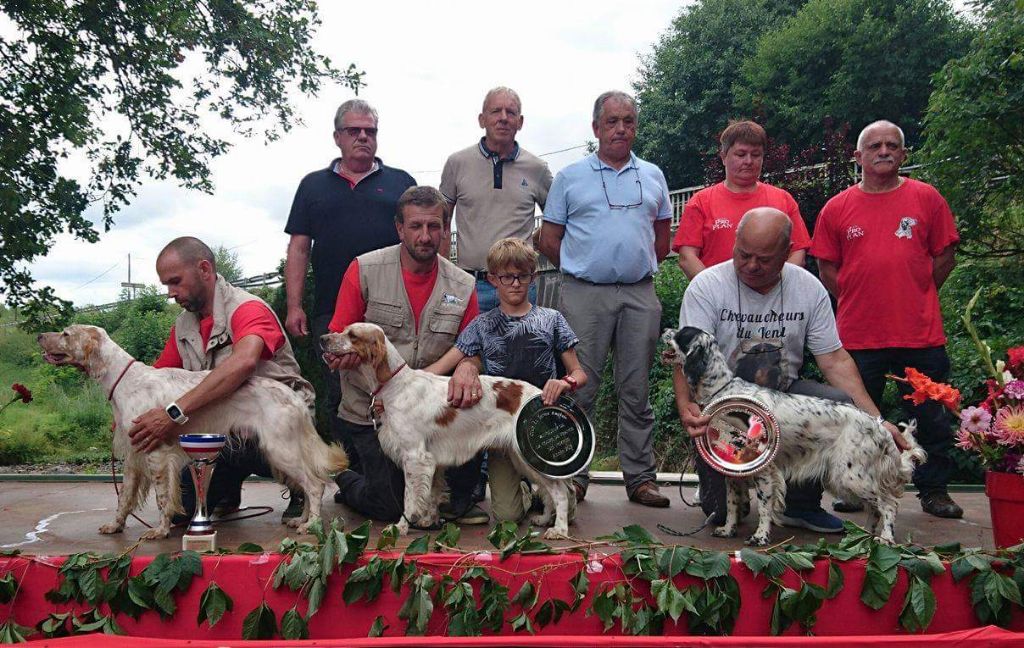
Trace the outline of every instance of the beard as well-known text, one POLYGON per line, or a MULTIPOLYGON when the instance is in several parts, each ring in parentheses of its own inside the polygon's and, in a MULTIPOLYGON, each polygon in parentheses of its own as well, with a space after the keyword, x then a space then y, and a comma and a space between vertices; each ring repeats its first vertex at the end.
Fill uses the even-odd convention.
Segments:
POLYGON ((434 258, 437 254, 438 248, 434 246, 425 247, 406 244, 406 250, 413 259, 418 262, 425 262, 434 258))

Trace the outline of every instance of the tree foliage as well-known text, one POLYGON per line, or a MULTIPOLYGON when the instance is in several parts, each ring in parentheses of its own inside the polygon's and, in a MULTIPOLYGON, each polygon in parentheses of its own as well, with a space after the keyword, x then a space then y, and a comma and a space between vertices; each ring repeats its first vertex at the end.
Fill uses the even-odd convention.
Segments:
POLYGON ((983 21, 966 55, 947 64, 936 77, 936 89, 930 98, 924 133, 927 140, 920 158, 928 165, 926 173, 947 199, 956 215, 963 242, 961 249, 969 254, 997 257, 1019 257, 1024 251, 1024 5, 1012 0, 993 0, 979 3, 983 21))
POLYGON ((854 134, 873 120, 888 119, 902 126, 911 146, 917 142, 931 89, 931 76, 949 60, 965 53, 970 35, 967 23, 954 13, 948 0, 811 0, 780 29, 766 32, 757 43, 756 53, 743 62, 736 93, 739 106, 763 117, 768 133, 800 150, 812 143, 809 136, 819 132, 826 119, 851 124, 854 134))
POLYGON ((803 3, 799 0, 772 2, 765 0, 704 0, 683 8, 648 56, 642 60, 638 81, 634 85, 642 114, 638 126, 637 147, 640 155, 654 161, 662 168, 671 187, 697 185, 703 178, 703 158, 713 153, 717 145, 717 136, 730 118, 743 117, 736 107, 733 85, 740 63, 753 54, 759 37, 783 24, 803 3))
POLYGON ((296 91, 314 95, 324 82, 339 82, 358 90, 362 76, 352 65, 343 73, 309 47, 319 22, 314 0, 209 0, 194 2, 163 0, 128 4, 103 0, 0 0, 0 21, 5 23, 0 45, 0 273, 6 303, 28 316, 39 315, 40 304, 57 303, 51 289, 34 287, 25 264, 48 252, 56 235, 65 232, 85 241, 96 241, 100 234, 85 209, 99 202, 103 228, 111 227, 113 214, 127 204, 145 178, 173 179, 188 188, 211 191, 209 161, 229 149, 229 140, 207 128, 218 121, 244 137, 259 133, 271 140, 298 122, 288 99, 296 91))
POLYGON ((213 249, 217 273, 221 275, 229 282, 233 282, 241 279, 243 275, 238 258, 238 254, 220 243, 213 249))

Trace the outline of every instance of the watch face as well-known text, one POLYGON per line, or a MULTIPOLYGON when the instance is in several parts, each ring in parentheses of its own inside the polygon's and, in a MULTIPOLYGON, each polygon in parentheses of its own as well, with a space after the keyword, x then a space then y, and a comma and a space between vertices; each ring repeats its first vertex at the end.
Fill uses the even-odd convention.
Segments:
POLYGON ((182 412, 178 406, 174 405, 170 405, 167 409, 167 413, 171 418, 176 420, 182 416, 182 412))

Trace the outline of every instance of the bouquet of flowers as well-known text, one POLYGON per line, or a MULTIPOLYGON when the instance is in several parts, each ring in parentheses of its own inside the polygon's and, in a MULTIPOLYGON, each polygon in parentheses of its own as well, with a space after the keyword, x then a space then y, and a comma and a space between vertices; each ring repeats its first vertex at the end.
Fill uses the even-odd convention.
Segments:
POLYGON ((986 381, 987 397, 980 404, 959 410, 960 393, 948 385, 936 383, 912 368, 906 368, 906 377, 896 379, 909 383, 915 391, 905 397, 918 405, 928 399, 939 401, 959 416, 960 424, 956 437, 956 446, 978 455, 984 468, 992 471, 1024 474, 1024 345, 1007 349, 1007 359, 993 362, 991 348, 979 336, 971 320, 971 312, 980 293, 980 289, 970 301, 961 319, 973 341, 990 376, 986 381))

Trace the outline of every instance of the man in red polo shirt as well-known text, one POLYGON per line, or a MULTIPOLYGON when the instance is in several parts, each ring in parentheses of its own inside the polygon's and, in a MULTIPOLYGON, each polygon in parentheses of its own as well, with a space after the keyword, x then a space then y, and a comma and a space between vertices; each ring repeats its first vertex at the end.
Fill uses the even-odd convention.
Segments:
POLYGON ((693 195, 686 205, 677 231, 670 248, 679 253, 678 260, 680 266, 689 279, 707 267, 732 259, 737 225, 744 214, 756 207, 771 207, 786 213, 792 224, 792 244, 786 261, 802 267, 805 259, 805 251, 810 245, 810 238, 796 202, 790 194, 784 190, 759 181, 767 139, 764 129, 753 121, 737 121, 729 124, 720 137, 720 158, 725 169, 726 179, 693 195))
MULTIPOLYGON (((880 404, 887 374, 903 375, 905 367, 914 367, 940 383, 946 381, 950 370, 937 292, 955 265, 954 254, 959 238, 950 208, 939 192, 928 184, 900 176, 899 169, 906 158, 903 133, 895 123, 880 121, 867 125, 858 138, 855 156, 863 171, 863 180, 832 198, 822 210, 817 221, 811 254, 817 258, 822 282, 838 300, 837 323, 841 340, 856 362, 865 386, 875 403, 880 404)), ((928 461, 916 470, 913 477, 924 512, 940 517, 961 518, 964 511, 948 496, 947 486, 953 467, 949 453, 952 443, 950 414, 938 403, 929 401, 917 407, 903 399, 899 400, 910 416, 918 420, 917 439, 928 454, 928 461)), ((904 383, 896 383, 902 395, 909 393, 904 383)))

